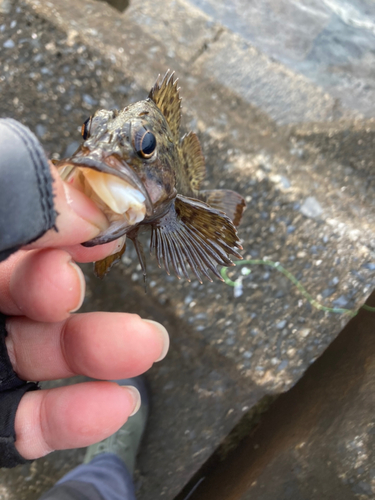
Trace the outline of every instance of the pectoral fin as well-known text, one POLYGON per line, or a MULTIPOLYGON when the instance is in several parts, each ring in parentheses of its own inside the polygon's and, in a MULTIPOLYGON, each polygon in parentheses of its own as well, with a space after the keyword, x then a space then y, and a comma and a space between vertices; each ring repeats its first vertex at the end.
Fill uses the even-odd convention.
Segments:
POLYGON ((94 272, 96 276, 102 279, 106 276, 114 264, 120 261, 123 254, 124 254, 126 247, 126 241, 122 248, 118 252, 103 259, 94 263, 94 272))
POLYGON ((199 192, 199 197, 209 205, 214 208, 223 212, 230 218, 235 226, 238 227, 241 221, 242 215, 246 207, 244 198, 236 192, 231 190, 208 190, 199 192))
POLYGON ((200 272, 212 282, 209 271, 222 280, 222 278, 216 268, 217 265, 228 266, 234 265, 228 255, 243 259, 236 249, 242 249, 238 238, 236 229, 228 216, 200 201, 178 195, 170 207, 169 211, 160 219, 152 224, 151 249, 155 253, 159 266, 163 263, 168 275, 171 264, 177 277, 181 279, 181 273, 190 281, 186 264, 187 262, 198 280, 202 283, 200 272))

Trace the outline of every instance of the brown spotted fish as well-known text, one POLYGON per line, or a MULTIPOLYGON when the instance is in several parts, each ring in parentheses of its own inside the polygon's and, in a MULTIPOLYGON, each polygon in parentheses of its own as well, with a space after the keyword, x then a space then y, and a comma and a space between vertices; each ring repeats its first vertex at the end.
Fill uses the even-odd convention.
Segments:
MULTIPOLYGON (((163 263, 168 275, 172 267, 179 279, 183 274, 190 282, 187 264, 201 283, 203 274, 212 282, 209 271, 222 280, 216 265, 233 266, 230 256, 241 259, 238 250, 242 249, 236 230, 245 207, 244 198, 232 190, 199 190, 205 175, 205 163, 198 137, 191 131, 180 139, 181 101, 174 74, 168 71, 163 79, 158 78, 147 99, 130 105, 119 111, 99 110, 82 125, 83 143, 73 156, 56 163, 59 173, 64 180, 82 191, 93 200, 106 215, 110 223, 109 228, 98 236, 83 245, 90 246, 106 243, 125 235, 133 242, 145 277, 146 261, 138 235, 146 229, 151 228, 151 241, 150 250, 155 253, 159 266, 163 263)), ((102 278, 125 251, 125 245, 118 253, 95 263, 96 274, 102 278)))

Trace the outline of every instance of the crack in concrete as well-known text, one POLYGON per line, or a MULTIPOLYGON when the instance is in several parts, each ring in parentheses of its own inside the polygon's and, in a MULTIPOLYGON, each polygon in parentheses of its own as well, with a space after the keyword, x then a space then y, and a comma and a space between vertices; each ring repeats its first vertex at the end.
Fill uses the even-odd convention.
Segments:
POLYGON ((202 45, 200 49, 194 54, 190 60, 189 59, 188 66, 189 66, 193 65, 210 47, 210 46, 218 41, 223 33, 224 33, 225 29, 222 25, 217 31, 215 35, 211 41, 209 42, 205 41, 202 45))

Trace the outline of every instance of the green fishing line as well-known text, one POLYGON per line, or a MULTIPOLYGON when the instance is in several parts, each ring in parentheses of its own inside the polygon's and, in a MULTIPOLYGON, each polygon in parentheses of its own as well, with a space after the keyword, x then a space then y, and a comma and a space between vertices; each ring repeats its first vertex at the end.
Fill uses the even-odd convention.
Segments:
MULTIPOLYGON (((292 282, 311 305, 318 310, 331 312, 339 314, 345 314, 353 317, 358 314, 358 310, 353 310, 342 308, 333 308, 325 306, 321 304, 311 296, 300 282, 300 281, 296 279, 294 275, 287 270, 279 263, 268 260, 256 259, 252 259, 248 260, 234 261, 235 264, 239 266, 248 264, 249 265, 265 265, 274 268, 280 272, 292 282)), ((231 280, 227 275, 228 269, 226 266, 221 269, 221 275, 227 285, 234 287, 238 286, 237 282, 231 280)), ((375 312, 375 308, 365 304, 360 307, 366 310, 373 312, 375 312)), ((248 272, 242 275, 250 274, 250 269, 248 272)))

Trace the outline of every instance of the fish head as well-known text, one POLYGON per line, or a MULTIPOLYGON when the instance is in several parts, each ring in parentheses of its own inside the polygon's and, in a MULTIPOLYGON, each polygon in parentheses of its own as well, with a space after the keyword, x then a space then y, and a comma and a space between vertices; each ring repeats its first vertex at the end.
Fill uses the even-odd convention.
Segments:
POLYGON ((82 125, 83 143, 72 156, 56 164, 63 179, 89 196, 105 213, 111 224, 105 235, 99 236, 93 244, 103 243, 119 237, 119 232, 126 233, 139 223, 148 223, 164 213, 170 203, 177 195, 175 166, 178 160, 177 146, 167 121, 162 113, 152 100, 148 98, 128 106, 121 110, 99 110, 82 125))

